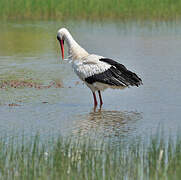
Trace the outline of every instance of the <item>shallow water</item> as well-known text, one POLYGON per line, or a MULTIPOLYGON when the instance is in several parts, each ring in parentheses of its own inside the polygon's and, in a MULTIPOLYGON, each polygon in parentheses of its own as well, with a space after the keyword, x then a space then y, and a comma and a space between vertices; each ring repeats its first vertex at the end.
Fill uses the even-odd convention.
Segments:
POLYGON ((0 81, 32 81, 46 86, 53 82, 59 82, 63 87, 38 88, 24 87, 17 88, 11 87, 4 87, 0 89, 0 133, 12 136, 22 134, 22 132, 28 136, 39 132, 45 136, 53 134, 92 136, 97 138, 102 137, 110 138, 114 141, 121 139, 127 140, 138 136, 145 137, 151 134, 155 134, 160 127, 164 128, 166 133, 174 135, 176 131, 181 124, 180 118, 181 106, 181 93, 180 89, 181 83, 180 79, 181 75, 180 71, 181 67, 180 57, 181 37, 181 23, 161 23, 153 24, 148 22, 142 24, 131 22, 126 24, 115 22, 103 23, 69 22, 65 23, 59 22, 10 22, 8 23, 0 23, 0 81), (123 90, 107 90, 102 94, 104 103, 102 110, 93 111, 93 99, 90 91, 78 78, 73 72, 70 63, 61 60, 60 48, 56 38, 56 33, 59 28, 64 26, 68 27, 77 41, 86 49, 91 53, 102 55, 116 60, 123 64, 129 69, 137 73, 143 79, 143 86, 138 88, 134 87, 123 90))

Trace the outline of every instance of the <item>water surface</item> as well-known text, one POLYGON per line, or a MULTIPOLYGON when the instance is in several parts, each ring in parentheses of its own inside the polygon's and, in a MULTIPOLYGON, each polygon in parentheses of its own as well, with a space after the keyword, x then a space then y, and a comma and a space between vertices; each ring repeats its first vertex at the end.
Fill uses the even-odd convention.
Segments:
POLYGON ((110 138, 114 141, 121 139, 127 140, 138 136, 145 137, 156 132, 160 126, 164 128, 166 132, 170 133, 174 135, 177 129, 181 124, 180 118, 181 106, 181 93, 180 89, 181 83, 180 79, 181 75, 180 71, 181 67, 180 57, 181 37, 181 24, 169 23, 156 23, 158 24, 147 23, 141 24, 132 22, 127 24, 115 22, 103 23, 69 22, 65 23, 59 22, 11 22, 0 24, 0 81, 30 81, 46 86, 54 82, 59 82, 63 87, 52 86, 49 88, 15 87, 4 87, 0 89, 0 130, 1 134, 15 135, 23 133, 28 136, 36 133, 37 131, 44 135, 55 134, 68 134, 110 138), (61 60, 60 48, 56 38, 57 29, 64 26, 69 28, 75 38, 88 52, 97 54, 114 59, 123 64, 129 69, 137 73, 143 79, 143 86, 138 88, 134 87, 123 90, 107 90, 102 94, 104 103, 102 110, 93 111, 93 100, 91 92, 78 78, 72 70, 70 63, 61 60))

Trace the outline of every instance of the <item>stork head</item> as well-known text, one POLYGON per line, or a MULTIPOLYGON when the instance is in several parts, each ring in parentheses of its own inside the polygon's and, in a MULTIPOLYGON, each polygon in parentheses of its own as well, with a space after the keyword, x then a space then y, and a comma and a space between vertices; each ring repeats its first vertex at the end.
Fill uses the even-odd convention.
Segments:
POLYGON ((64 41, 66 37, 66 34, 69 33, 67 29, 65 28, 61 28, 60 30, 59 28, 57 35, 57 39, 59 42, 61 47, 62 59, 64 59, 64 41))
POLYGON ((68 51, 69 55, 68 58, 72 60, 76 60, 75 59, 83 57, 88 55, 88 53, 79 45, 78 44, 73 38, 69 31, 65 28, 60 28, 62 29, 59 29, 57 34, 57 38, 60 44, 62 56, 62 59, 64 59, 64 42, 65 40, 68 47, 68 51))

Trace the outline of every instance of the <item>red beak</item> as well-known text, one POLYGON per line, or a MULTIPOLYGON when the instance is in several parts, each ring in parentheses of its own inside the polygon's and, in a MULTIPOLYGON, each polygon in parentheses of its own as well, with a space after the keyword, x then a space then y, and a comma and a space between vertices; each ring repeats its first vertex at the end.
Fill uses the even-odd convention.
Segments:
POLYGON ((61 50, 62 56, 63 61, 64 59, 64 40, 60 40, 61 50))

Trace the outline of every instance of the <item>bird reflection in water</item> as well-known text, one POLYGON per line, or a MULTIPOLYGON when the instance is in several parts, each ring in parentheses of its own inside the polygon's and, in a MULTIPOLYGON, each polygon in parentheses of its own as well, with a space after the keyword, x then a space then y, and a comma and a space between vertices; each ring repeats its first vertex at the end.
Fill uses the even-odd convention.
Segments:
POLYGON ((79 135, 83 135, 107 137, 118 137, 123 136, 129 133, 129 131, 133 131, 136 127, 136 123, 137 121, 142 119, 142 117, 141 113, 136 112, 132 111, 128 112, 129 111, 110 111, 103 110, 95 112, 94 111, 89 113, 89 114, 80 115, 75 123, 75 128, 73 131, 74 135, 79 134, 79 135))

